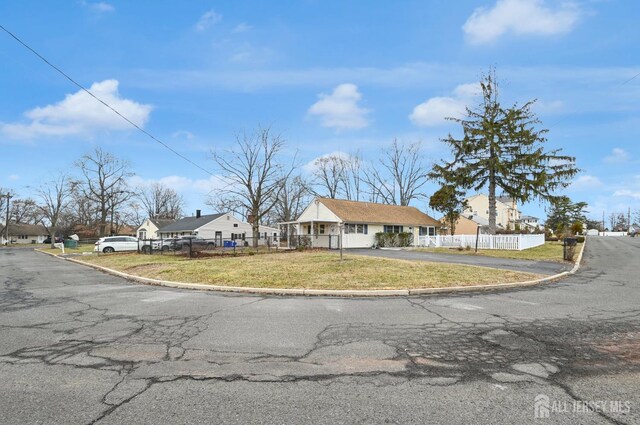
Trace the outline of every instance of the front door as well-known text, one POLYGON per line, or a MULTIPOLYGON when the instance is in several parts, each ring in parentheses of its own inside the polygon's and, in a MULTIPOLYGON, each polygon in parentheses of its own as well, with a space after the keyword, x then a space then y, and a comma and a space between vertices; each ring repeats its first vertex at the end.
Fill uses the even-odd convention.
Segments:
POLYGON ((222 232, 220 231, 216 231, 215 234, 215 245, 219 247, 223 245, 222 236, 222 232))

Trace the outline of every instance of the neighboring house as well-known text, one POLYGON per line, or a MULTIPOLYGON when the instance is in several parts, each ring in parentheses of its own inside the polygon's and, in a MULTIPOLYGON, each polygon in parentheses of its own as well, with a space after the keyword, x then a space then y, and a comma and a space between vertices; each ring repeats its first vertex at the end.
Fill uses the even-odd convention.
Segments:
MULTIPOLYGON (((476 235, 478 227, 484 227, 477 222, 465 216, 461 215, 457 221, 455 227, 455 231, 452 235, 476 235)), ((449 224, 445 217, 443 217, 439 220, 442 224, 442 229, 441 233, 444 234, 451 235, 451 232, 449 228, 449 224)))
MULTIPOLYGON (((513 230, 521 215, 515 200, 507 197, 496 197, 496 225, 503 229, 509 229, 513 230)), ((466 199, 467 203, 467 208, 462 214, 467 217, 471 215, 484 219, 488 222, 489 218, 489 199, 487 195, 483 194, 477 194, 466 199)))
POLYGON ((519 221, 518 220, 518 224, 520 224, 522 230, 537 231, 541 230, 540 229, 539 219, 536 217, 526 215, 522 215, 519 221))
POLYGON ((436 235, 441 223, 413 207, 407 206, 400 206, 333 199, 320 197, 313 200, 296 221, 279 224, 281 228, 286 229, 286 234, 295 238, 305 236, 310 240, 310 246, 335 249, 339 248, 339 238, 342 227, 344 248, 355 248, 372 247, 375 243, 375 234, 381 232, 399 233, 406 232, 413 234, 415 245, 419 240, 419 236, 430 235, 436 235))
MULTIPOLYGON (((223 213, 207 215, 202 215, 198 209, 195 216, 187 217, 173 222, 162 227, 158 230, 158 234, 162 239, 190 235, 197 235, 209 240, 214 240, 218 246, 223 245, 223 240, 251 240, 253 235, 252 225, 237 219, 230 213, 223 213)), ((268 239, 272 241, 278 237, 278 229, 271 227, 261 225, 259 228, 259 243, 265 243, 268 239)))
MULTIPOLYGON (((40 225, 16 224, 8 224, 9 243, 16 244, 38 244, 43 242, 49 234, 48 230, 44 226, 40 225)), ((5 226, 0 226, 0 241, 2 245, 6 244, 7 242, 5 238, 6 233, 5 226)))
POLYGON ((172 223, 177 221, 173 219, 153 218, 148 218, 137 228, 136 234, 139 239, 150 239, 159 238, 160 236, 158 232, 159 229, 172 223))

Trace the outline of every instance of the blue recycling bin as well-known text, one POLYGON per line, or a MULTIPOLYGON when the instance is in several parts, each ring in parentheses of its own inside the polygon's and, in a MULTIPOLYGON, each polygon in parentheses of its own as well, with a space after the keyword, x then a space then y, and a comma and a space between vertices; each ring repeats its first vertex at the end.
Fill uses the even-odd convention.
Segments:
POLYGON ((234 241, 228 240, 230 241, 223 241, 223 247, 228 248, 232 248, 236 246, 236 242, 234 241))

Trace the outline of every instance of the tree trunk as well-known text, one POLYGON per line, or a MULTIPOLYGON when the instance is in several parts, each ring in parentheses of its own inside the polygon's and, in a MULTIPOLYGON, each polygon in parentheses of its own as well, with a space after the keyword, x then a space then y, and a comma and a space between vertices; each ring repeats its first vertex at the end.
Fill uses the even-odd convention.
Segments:
POLYGON ((493 171, 491 171, 490 174, 488 191, 489 191, 488 199, 489 205, 489 234, 494 235, 496 234, 496 190, 495 175, 493 171))
POLYGON ((107 212, 106 208, 102 208, 104 209, 101 209, 101 213, 99 231, 99 237, 101 238, 105 236, 107 214, 107 212))
POLYGON ((57 231, 55 223, 52 223, 51 228, 50 226, 51 242, 50 248, 53 249, 55 248, 56 231, 57 231))
POLYGON ((258 208, 253 208, 252 211, 252 223, 251 221, 252 229, 252 244, 253 248, 258 248, 259 236, 259 218, 258 214, 259 214, 258 208))

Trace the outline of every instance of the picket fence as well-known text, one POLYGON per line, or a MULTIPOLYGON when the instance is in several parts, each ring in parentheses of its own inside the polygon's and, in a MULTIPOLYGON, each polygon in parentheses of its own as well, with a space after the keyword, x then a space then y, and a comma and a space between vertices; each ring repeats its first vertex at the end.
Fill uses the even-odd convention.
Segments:
MULTIPOLYGON (((515 234, 511 235, 479 235, 478 244, 478 249, 490 249, 513 250, 521 251, 522 250, 542 245, 545 243, 545 236, 541 234, 526 235, 522 234, 515 234)), ((419 246, 428 247, 465 247, 476 248, 476 235, 438 235, 436 236, 419 236, 419 246)))

